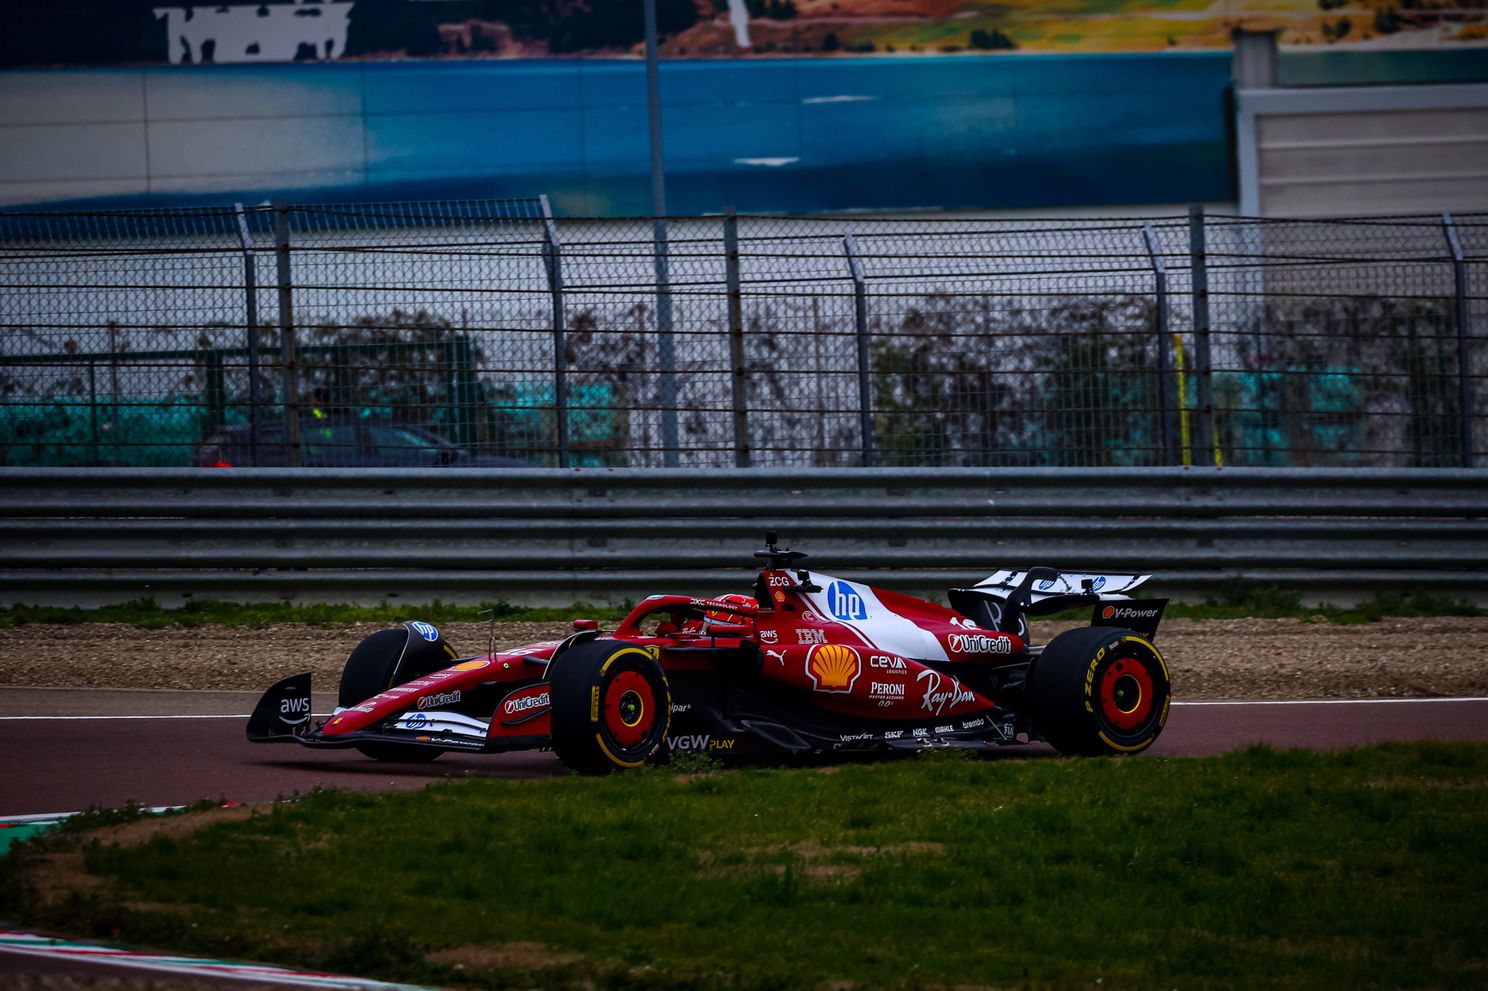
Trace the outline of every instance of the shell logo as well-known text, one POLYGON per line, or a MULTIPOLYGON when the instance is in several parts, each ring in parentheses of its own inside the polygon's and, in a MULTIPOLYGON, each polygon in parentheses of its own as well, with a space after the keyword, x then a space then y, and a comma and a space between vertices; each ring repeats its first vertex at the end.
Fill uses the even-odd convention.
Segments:
POLYGON ((806 673, 811 679, 815 690, 824 692, 849 693, 861 671, 861 658, 857 651, 850 647, 834 644, 814 646, 808 653, 806 663, 806 673))
POLYGON ((476 670, 486 667, 490 662, 487 660, 471 660, 453 666, 453 670, 462 672, 476 670))
POLYGON ((1112 606, 1106 606, 1102 612, 1102 619, 1110 619, 1114 617, 1115 613, 1115 608, 1112 606))

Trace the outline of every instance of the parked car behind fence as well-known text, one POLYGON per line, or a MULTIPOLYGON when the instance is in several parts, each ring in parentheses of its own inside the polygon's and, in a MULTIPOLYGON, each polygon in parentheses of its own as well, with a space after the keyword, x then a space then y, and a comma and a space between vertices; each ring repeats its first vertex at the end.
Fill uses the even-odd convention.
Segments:
MULTIPOLYGON (((335 415, 305 418, 299 424, 299 464, 304 467, 528 467, 527 463, 513 458, 473 454, 453 444, 428 428, 386 420, 335 415)), ((256 445, 249 425, 226 426, 207 438, 194 454, 192 464, 199 467, 289 467, 290 463, 290 443, 284 423, 278 422, 258 426, 256 445)))

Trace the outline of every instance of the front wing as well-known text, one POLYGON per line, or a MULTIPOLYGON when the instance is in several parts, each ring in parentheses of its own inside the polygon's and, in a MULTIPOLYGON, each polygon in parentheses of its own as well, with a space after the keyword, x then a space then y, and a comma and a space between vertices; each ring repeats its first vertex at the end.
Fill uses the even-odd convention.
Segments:
POLYGON ((249 719, 246 733, 248 741, 259 743, 294 743, 318 749, 345 749, 368 743, 393 743, 449 751, 489 753, 538 748, 550 745, 549 736, 505 736, 494 738, 470 730, 475 721, 457 714, 430 713, 425 717, 426 725, 409 725, 414 721, 403 717, 386 720, 364 730, 327 735, 314 723, 311 708, 311 674, 307 672, 289 677, 270 687, 261 697, 249 719))

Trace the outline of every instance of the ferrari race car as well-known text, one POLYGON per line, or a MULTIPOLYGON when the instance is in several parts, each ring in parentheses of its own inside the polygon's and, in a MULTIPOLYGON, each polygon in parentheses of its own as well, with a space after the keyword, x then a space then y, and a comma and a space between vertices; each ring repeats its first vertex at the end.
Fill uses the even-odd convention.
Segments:
POLYGON ((379 761, 428 761, 447 751, 482 753, 548 748, 577 772, 606 773, 685 751, 707 751, 719 756, 952 747, 986 748, 1044 740, 1065 754, 1131 754, 1151 746, 1163 729, 1171 697, 1168 670, 1152 642, 1167 600, 1127 597, 1147 576, 1061 573, 1049 568, 999 572, 970 588, 950 589, 946 606, 796 567, 804 554, 779 548, 769 533, 752 596, 653 595, 640 603, 608 634, 593 620, 578 620, 566 639, 462 658, 429 623, 413 622, 371 634, 352 651, 341 674, 338 705, 325 721, 312 724, 310 673, 295 675, 272 686, 258 702, 246 728, 249 741, 356 750, 379 761), (1030 643, 1028 617, 1092 606, 1092 625, 1062 633, 1040 647, 1030 643))

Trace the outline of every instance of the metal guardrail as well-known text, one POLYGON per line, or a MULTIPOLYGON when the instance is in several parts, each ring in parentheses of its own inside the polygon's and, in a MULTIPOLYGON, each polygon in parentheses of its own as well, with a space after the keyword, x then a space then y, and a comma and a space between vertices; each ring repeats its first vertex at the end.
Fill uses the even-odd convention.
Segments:
POLYGON ((1154 572, 1165 591, 1183 593, 1241 578, 1319 591, 1387 589, 1425 582, 1453 596, 1488 591, 1488 471, 1450 470, 1165 469, 825 469, 803 472, 724 470, 701 473, 648 470, 294 470, 0 469, 0 598, 10 602, 99 601, 151 596, 171 604, 185 597, 291 597, 320 601, 384 599, 545 602, 612 601, 665 590, 747 589, 754 551, 766 528, 775 529, 822 570, 895 588, 933 590, 976 580, 999 568, 1042 564, 1071 569, 1154 572))

